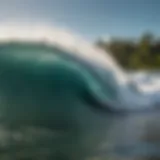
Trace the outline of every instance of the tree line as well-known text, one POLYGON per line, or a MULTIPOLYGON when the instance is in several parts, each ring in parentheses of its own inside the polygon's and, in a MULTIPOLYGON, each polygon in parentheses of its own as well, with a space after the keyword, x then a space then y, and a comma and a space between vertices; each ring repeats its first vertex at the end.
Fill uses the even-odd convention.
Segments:
POLYGON ((133 70, 146 69, 148 70, 153 69, 155 70, 160 69, 160 39, 155 37, 153 34, 149 33, 145 33, 139 38, 135 40, 136 39, 129 39, 113 38, 109 41, 107 42, 102 40, 98 40, 96 43, 96 45, 97 45, 113 56, 117 60, 119 64, 121 64, 124 68, 133 70))

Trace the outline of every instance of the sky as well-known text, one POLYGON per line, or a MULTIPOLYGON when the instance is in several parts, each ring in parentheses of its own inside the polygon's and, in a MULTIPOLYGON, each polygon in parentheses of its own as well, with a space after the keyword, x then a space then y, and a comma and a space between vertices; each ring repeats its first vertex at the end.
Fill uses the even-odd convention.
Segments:
POLYGON ((51 25, 55 25, 70 29, 88 39, 94 41, 100 38, 108 39, 111 37, 138 37, 143 33, 148 31, 153 32, 156 36, 160 35, 160 0, 0 0, 0 25, 6 21, 17 21, 17 20, 21 23, 26 21, 29 23, 39 22, 46 23, 51 25))

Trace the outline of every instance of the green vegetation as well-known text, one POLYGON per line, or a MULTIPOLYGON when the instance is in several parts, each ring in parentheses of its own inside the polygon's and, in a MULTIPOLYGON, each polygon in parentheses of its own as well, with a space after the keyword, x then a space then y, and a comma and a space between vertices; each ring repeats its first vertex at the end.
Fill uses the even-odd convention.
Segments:
POLYGON ((141 69, 145 69, 149 70, 152 69, 156 69, 160 68, 160 38, 156 38, 150 33, 144 33, 140 38, 136 40, 130 39, 122 39, 114 38, 110 40, 112 41, 106 42, 102 40, 97 41, 96 44, 97 45, 106 51, 109 51, 118 62, 120 64, 125 68, 128 69, 134 69, 138 70, 141 69))

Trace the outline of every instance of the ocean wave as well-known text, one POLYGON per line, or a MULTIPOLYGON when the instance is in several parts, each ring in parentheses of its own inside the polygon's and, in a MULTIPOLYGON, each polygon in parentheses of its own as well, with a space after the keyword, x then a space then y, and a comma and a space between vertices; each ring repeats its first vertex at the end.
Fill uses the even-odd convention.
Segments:
MULTIPOLYGON (((113 57, 91 44, 82 40, 76 38, 66 31, 58 29, 52 29, 47 26, 34 26, 30 27, 24 26, 19 27, 11 25, 9 26, 0 26, 0 96, 0 115, 2 126, 1 137, 5 139, 1 148, 3 153, 8 153, 13 156, 13 152, 18 155, 20 160, 25 155, 36 157, 36 152, 38 157, 44 157, 48 155, 50 159, 57 158, 62 159, 68 157, 74 160, 82 159, 92 153, 103 145, 112 145, 121 144, 121 146, 147 141, 150 137, 154 144, 153 135, 148 135, 151 131, 159 132, 156 129, 159 117, 156 106, 158 102, 152 96, 144 94, 139 88, 138 83, 134 81, 132 77, 119 66, 113 57), (154 128, 148 131, 148 126, 154 128), (31 150, 26 147, 33 147, 31 150), (23 151, 18 149, 23 147, 23 151), (5 132, 7 136, 2 133, 5 132)), ((159 136, 156 141, 160 140, 159 136)))

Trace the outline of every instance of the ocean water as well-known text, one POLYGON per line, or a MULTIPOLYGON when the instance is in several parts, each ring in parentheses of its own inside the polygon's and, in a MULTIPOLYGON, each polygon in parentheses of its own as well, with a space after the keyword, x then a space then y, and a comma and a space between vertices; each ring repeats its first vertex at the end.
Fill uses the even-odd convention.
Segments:
POLYGON ((105 68, 85 58, 78 57, 66 50, 57 46, 51 45, 47 45, 44 43, 22 42, 9 42, 0 44, 0 154, 0 160, 55 160, 82 160, 135 159, 146 157, 149 159, 155 157, 160 157, 158 153, 160 138, 159 115, 160 109, 154 105, 153 97, 150 97, 137 90, 137 86, 135 84, 131 86, 129 82, 129 77, 127 82, 123 83, 117 77, 116 70, 111 67, 105 68))

